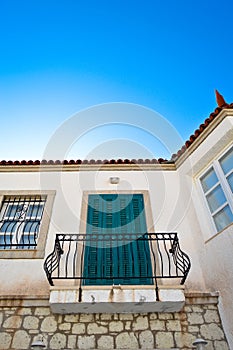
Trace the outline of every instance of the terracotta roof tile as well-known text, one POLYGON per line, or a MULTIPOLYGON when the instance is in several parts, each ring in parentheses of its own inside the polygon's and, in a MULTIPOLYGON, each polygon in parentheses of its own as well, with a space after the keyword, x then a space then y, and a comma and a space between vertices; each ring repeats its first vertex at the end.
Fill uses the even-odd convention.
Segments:
POLYGON ((75 164, 79 165, 84 164, 158 164, 170 162, 166 159, 161 158, 157 159, 131 159, 133 160, 127 159, 117 159, 106 160, 108 159, 102 160, 93 160, 95 159, 88 160, 84 159, 84 160, 77 159, 79 160, 62 160, 64 161, 58 160, 46 160, 44 159, 40 161, 38 160, 32 161, 34 160, 25 161, 27 160, 17 161, 19 160, 14 161, 8 160, 9 161, 4 160, 0 161, 0 165, 6 166, 9 165, 13 165, 17 166, 22 165, 57 165, 61 164, 66 165, 71 165, 75 164))
POLYGON ((189 139, 189 140, 186 141, 184 146, 175 154, 173 154, 172 159, 174 159, 174 160, 178 158, 184 153, 186 149, 190 147, 191 145, 198 137, 204 130, 218 115, 223 109, 229 109, 233 108, 233 103, 229 104, 226 103, 221 106, 222 107, 218 106, 214 111, 215 112, 210 113, 209 117, 205 119, 204 123, 201 124, 198 129, 195 130, 194 134, 191 135, 189 139))

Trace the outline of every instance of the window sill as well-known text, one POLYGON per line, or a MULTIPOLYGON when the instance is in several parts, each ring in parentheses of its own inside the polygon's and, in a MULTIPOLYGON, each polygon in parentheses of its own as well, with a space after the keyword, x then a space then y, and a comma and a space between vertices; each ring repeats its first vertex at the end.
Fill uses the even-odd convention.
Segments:
POLYGON ((220 231, 216 233, 205 241, 205 244, 209 243, 211 241, 217 237, 224 233, 228 233, 232 234, 233 230, 233 223, 230 223, 230 224, 220 231))
POLYGON ((0 250, 0 259, 43 259, 45 255, 45 251, 44 250, 34 249, 10 249, 6 250, 0 250))
POLYGON ((135 313, 158 312, 178 312, 183 308, 185 301, 184 290, 184 286, 159 286, 159 301, 156 300, 156 294, 154 286, 107 286, 109 287, 93 286, 83 287, 81 301, 79 301, 79 287, 57 287, 51 287, 50 294, 50 306, 53 313, 65 314, 78 313, 135 313))

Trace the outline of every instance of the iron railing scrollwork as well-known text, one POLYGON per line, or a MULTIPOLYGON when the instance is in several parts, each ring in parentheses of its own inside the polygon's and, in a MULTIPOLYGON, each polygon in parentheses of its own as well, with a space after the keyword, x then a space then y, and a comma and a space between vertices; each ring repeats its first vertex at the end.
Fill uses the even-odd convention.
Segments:
POLYGON ((52 253, 48 255, 44 264, 44 269, 46 273, 48 281, 49 281, 50 285, 54 286, 52 276, 53 272, 57 270, 58 276, 57 274, 57 278, 59 278, 59 268, 61 256, 63 253, 63 251, 61 247, 60 242, 58 235, 56 235, 55 243, 54 245, 54 249, 52 253))

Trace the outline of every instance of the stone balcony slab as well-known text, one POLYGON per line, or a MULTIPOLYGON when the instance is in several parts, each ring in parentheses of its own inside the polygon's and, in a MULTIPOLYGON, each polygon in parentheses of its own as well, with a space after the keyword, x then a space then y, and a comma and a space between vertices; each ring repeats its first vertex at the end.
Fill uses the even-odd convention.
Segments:
POLYGON ((89 286, 87 287, 83 287, 80 302, 79 288, 71 287, 67 288, 61 287, 51 287, 50 294, 50 306, 53 313, 69 314, 76 313, 135 313, 158 312, 178 312, 183 308, 185 301, 184 290, 182 286, 177 287, 169 286, 159 288, 159 300, 156 300, 156 293, 155 289, 151 287, 141 287, 111 286, 103 287, 89 286))

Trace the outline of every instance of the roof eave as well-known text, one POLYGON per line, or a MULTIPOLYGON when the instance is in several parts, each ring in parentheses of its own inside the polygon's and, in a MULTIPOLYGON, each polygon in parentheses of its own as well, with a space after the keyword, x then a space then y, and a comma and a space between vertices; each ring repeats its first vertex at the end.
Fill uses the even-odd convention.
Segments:
POLYGON ((200 134, 191 144, 189 147, 184 150, 182 154, 178 155, 177 154, 177 159, 174 159, 176 167, 177 168, 181 166, 184 162, 203 142, 213 131, 225 118, 229 116, 233 116, 233 108, 228 108, 226 109, 222 109, 219 113, 216 118, 212 120, 209 124, 200 134))

